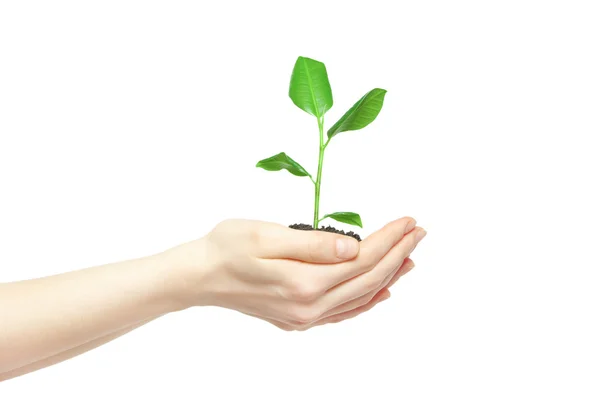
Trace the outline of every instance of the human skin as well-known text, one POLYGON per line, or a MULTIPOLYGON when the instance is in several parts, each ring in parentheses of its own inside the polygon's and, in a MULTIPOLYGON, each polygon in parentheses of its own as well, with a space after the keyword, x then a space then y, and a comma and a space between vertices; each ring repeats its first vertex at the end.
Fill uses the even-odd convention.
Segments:
POLYGON ((284 330, 302 330, 351 318, 366 311, 390 296, 388 288, 415 265, 409 256, 425 233, 412 218, 406 217, 390 223, 361 242, 347 236, 317 231, 298 231, 278 224, 247 220, 228 220, 219 224, 204 237, 147 257, 83 269, 53 276, 17 282, 0 284, 0 381, 25 374, 57 363, 93 349, 164 315, 197 306, 216 306, 235 310, 264 320, 284 330))

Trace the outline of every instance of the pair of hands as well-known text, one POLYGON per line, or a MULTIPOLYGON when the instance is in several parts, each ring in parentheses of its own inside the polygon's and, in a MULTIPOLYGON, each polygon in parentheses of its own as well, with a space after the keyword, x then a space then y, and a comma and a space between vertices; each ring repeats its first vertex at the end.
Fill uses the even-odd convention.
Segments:
POLYGON ((360 243, 351 237, 320 231, 299 231, 277 224, 243 220, 228 220, 219 224, 204 237, 151 256, 77 270, 63 274, 11 283, 0 283, 0 320, 4 323, 0 332, 0 381, 52 365, 100 346, 160 316, 189 307, 207 305, 224 307, 265 320, 284 330, 305 330, 315 326, 344 320, 365 312, 389 296, 388 288, 415 265, 409 257, 426 232, 411 218, 403 218, 389 224, 360 243))
POLYGON ((411 217, 405 217, 390 223, 361 242, 347 236, 318 231, 299 231, 278 224, 247 220, 227 220, 219 224, 204 238, 173 248, 165 253, 180 278, 179 296, 185 306, 210 305, 228 308, 265 320, 284 330, 305 330, 315 326, 342 321, 356 316, 370 309, 380 302, 390 297, 389 288, 403 275, 415 266, 409 256, 426 233, 411 217))

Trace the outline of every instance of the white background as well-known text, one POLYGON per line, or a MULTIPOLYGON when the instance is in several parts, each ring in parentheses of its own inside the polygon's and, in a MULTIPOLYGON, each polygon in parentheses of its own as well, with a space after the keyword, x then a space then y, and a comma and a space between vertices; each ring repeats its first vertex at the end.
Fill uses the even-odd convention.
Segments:
POLYGON ((341 134, 329 146, 324 161, 322 211, 351 210, 363 215, 363 237, 399 216, 412 215, 430 233, 413 255, 418 266, 392 289, 392 298, 356 320, 292 334, 237 313, 219 309, 195 309, 168 316, 73 360, 0 384, 0 400, 141 400, 153 397, 171 400, 343 400, 347 399, 464 400, 600 399, 599 260, 598 139, 600 135, 600 15, 593 1, 428 1, 410 2, 122 1, 94 2, 2 1, 0 10, 0 281, 25 279, 150 254, 205 234, 221 219, 238 217, 290 223, 312 221, 312 185, 307 179, 255 169, 258 160, 284 150, 312 172, 316 169, 318 140, 316 120, 293 105, 287 94, 290 74, 297 55, 323 60, 328 68, 335 104, 326 117, 327 128, 367 91, 377 86, 389 90, 380 117, 365 130, 341 134))

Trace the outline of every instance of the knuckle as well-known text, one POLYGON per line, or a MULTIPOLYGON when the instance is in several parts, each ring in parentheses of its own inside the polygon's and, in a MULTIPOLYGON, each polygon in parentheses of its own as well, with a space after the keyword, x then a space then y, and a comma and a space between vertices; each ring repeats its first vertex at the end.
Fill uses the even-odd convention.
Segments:
POLYGON ((318 287, 314 283, 309 281, 310 282, 298 282, 292 283, 288 290, 288 298, 294 301, 305 302, 312 301, 319 297, 320 291, 318 287))
POLYGON ((290 327, 291 327, 293 331, 298 331, 300 332, 305 331, 312 327, 312 322, 310 323, 304 323, 298 321, 290 323, 290 327))
POLYGON ((359 299, 355 308, 353 310, 358 309, 363 307, 369 304, 374 298, 377 295, 377 291, 371 291, 359 299))
POLYGON ((360 257, 360 260, 359 265, 360 271, 365 272, 371 270, 375 265, 377 261, 376 256, 373 250, 368 249, 364 251, 363 251, 360 257))
POLYGON ((374 300, 378 295, 380 293, 380 289, 378 289, 369 294, 364 303, 361 307, 361 309, 363 309, 369 306, 374 300))
POLYGON ((366 294, 359 297, 348 304, 336 314, 332 315, 333 318, 341 314, 346 314, 358 310, 368 304, 375 295, 377 291, 371 291, 366 294))
POLYGON ((263 234, 260 230, 256 229, 252 230, 247 231, 247 239, 249 242, 249 244, 259 250, 264 249, 265 245, 265 239, 263 234))
POLYGON ((215 229, 223 229, 228 227, 228 225, 230 225, 232 221, 231 219, 227 219, 220 221, 215 227, 215 229))
POLYGON ((220 239, 225 239, 233 241, 252 241, 255 239, 260 237, 260 231, 257 226, 253 221, 240 219, 225 219, 217 224, 208 235, 220 239))
POLYGON ((277 325, 277 327, 284 331, 290 332, 295 330, 295 328, 289 325, 277 325))
POLYGON ((381 288, 383 288, 387 286, 391 283, 394 278, 400 274, 400 268, 397 268, 395 271, 388 275, 382 283, 381 288))
POLYGON ((247 238, 250 242, 252 244, 260 249, 267 249, 273 243, 273 239, 276 237, 273 233, 273 228, 268 225, 264 225, 254 225, 250 227, 247 231, 247 238))
POLYGON ((319 318, 320 314, 314 308, 306 307, 298 307, 290 311, 290 317, 295 323, 295 325, 301 327, 305 325, 313 322, 319 318))
POLYGON ((381 284, 382 281, 378 277, 373 275, 373 276, 368 278, 365 284, 365 289, 367 292, 371 292, 377 290, 381 284))
POLYGON ((224 230, 225 231, 229 230, 238 226, 240 222, 238 219, 225 219, 217 224, 215 228, 215 230, 220 231, 224 230))

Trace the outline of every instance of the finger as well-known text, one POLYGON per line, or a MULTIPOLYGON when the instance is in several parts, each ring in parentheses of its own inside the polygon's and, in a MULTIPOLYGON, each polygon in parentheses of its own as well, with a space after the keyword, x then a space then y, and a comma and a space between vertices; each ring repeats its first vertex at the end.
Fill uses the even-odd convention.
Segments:
POLYGON ((414 263, 411 259, 407 258, 402 265, 392 272, 388 276, 376 290, 367 293, 351 301, 346 302, 341 305, 326 312, 321 318, 327 317, 347 312, 358 308, 370 302, 376 294, 380 292, 383 288, 390 288, 392 280, 397 279, 412 269, 414 263))
POLYGON ((386 224, 383 228, 366 238, 361 245, 361 250, 367 253, 382 254, 386 253, 396 244, 401 240, 403 236, 413 230, 416 226, 416 219, 409 217, 404 217, 386 224))
MULTIPOLYGON (((313 324, 308 328, 319 326, 332 323, 338 323, 355 317, 368 311, 378 304, 390 298, 391 295, 388 289, 383 289, 367 304, 353 310, 343 313, 325 318, 318 321, 313 324)), ((301 330, 305 330, 303 327, 301 330)))
POLYGON ((390 297, 390 291, 386 288, 379 292, 372 298, 370 302, 360 307, 347 312, 322 318, 312 323, 305 324, 295 323, 289 323, 248 313, 242 312, 246 315, 258 318, 267 322, 285 331, 304 331, 314 327, 331 323, 337 323, 357 316, 371 309, 379 303, 384 301, 390 297))
POLYGON ((378 261, 382 258, 408 233, 415 228, 416 222, 413 218, 405 217, 389 223, 380 230, 371 235, 361 242, 359 256, 354 260, 337 264, 327 269, 319 269, 320 279, 328 290, 371 269, 376 265, 378 261))
POLYGON ((412 266, 411 266, 405 270, 399 271, 386 286, 388 289, 392 287, 400 278, 401 277, 411 271, 414 267, 415 266, 413 262, 412 266))
POLYGON ((393 279, 398 278, 409 272, 414 267, 414 263, 411 258, 406 258, 403 262, 401 266, 397 269, 392 274, 388 275, 382 284, 381 289, 385 287, 385 288, 389 288, 390 286, 389 284, 393 279))
POLYGON ((321 310, 327 310, 332 309, 344 303, 355 299, 366 293, 376 290, 390 273, 396 269, 410 254, 423 236, 426 231, 419 227, 413 230, 402 238, 380 261, 373 269, 328 291, 319 300, 321 310))
POLYGON ((315 230, 308 231, 292 229, 287 227, 281 227, 271 226, 261 232, 260 257, 267 259, 291 259, 304 262, 324 264, 338 263, 353 259, 358 255, 359 249, 359 244, 357 240, 351 237, 344 235, 315 230))

